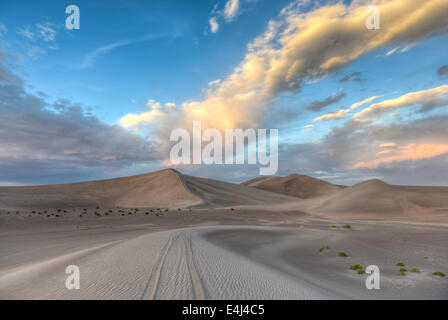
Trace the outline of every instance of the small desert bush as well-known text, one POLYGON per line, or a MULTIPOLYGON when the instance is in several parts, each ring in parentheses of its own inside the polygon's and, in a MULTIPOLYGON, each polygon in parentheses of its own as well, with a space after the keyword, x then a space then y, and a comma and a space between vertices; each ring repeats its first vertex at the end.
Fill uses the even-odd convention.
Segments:
POLYGON ((341 227, 344 228, 349 229, 352 227, 348 224, 345 224, 341 227))
POLYGON ((320 252, 321 252, 326 249, 330 249, 329 246, 324 246, 320 248, 319 251, 320 252))
POLYGON ((363 264, 359 264, 360 263, 356 264, 352 264, 349 268, 349 269, 354 270, 364 270, 363 266, 361 265, 363 264))
POLYGON ((337 228, 337 226, 333 224, 333 225, 330 226, 330 228, 337 228))
POLYGON ((400 271, 399 274, 401 276, 405 276, 406 274, 406 272, 402 271, 400 271))
POLYGON ((398 262, 396 265, 396 266, 403 267, 406 265, 402 262, 398 262))
POLYGON ((363 269, 359 269, 358 268, 357 273, 361 275, 361 274, 365 274, 365 270, 363 269))
POLYGON ((347 257, 347 254, 345 252, 341 251, 342 252, 338 252, 338 256, 341 257, 347 257))
POLYGON ((416 267, 414 267, 410 269, 410 272, 417 273, 421 273, 420 269, 416 267))
POLYGON ((409 271, 405 268, 401 267, 399 270, 400 272, 404 272, 409 271))
POLYGON ((445 274, 444 273, 440 271, 436 271, 436 272, 431 273, 435 276, 445 277, 445 274))

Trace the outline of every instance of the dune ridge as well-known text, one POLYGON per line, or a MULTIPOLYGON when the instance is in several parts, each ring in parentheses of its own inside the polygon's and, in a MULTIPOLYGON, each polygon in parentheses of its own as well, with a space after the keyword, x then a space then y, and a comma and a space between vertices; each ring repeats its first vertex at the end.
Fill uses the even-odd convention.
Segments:
POLYGON ((197 207, 210 208, 243 205, 272 204, 294 200, 286 196, 225 182, 185 175, 174 169, 165 169, 160 171, 128 177, 68 184, 16 187, 0 187, 0 209, 63 208, 93 207, 97 206, 106 207, 160 207, 164 208, 197 207))
POLYGON ((262 177, 243 182, 242 185, 248 186, 268 191, 306 199, 327 195, 343 189, 345 187, 332 184, 326 181, 305 175, 295 174, 291 174, 285 177, 272 176, 270 177, 262 177))

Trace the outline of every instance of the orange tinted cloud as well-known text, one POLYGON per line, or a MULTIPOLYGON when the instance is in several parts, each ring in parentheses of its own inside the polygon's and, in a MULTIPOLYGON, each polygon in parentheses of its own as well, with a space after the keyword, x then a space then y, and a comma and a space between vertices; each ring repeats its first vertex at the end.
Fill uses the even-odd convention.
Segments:
POLYGON ((378 152, 379 158, 368 161, 359 162, 354 165, 353 168, 366 168, 373 169, 379 167, 380 165, 400 161, 413 160, 417 160, 430 158, 444 154, 448 152, 448 144, 411 144, 399 147, 395 150, 387 150, 387 152, 378 152))

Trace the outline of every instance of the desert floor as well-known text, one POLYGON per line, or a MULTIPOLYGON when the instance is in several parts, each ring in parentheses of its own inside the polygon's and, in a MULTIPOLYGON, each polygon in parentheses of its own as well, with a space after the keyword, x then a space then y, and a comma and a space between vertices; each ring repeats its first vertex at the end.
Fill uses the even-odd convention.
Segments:
POLYGON ((80 209, 54 210, 7 212, 0 212, 0 299, 418 299, 448 299, 448 278, 432 275, 436 270, 448 274, 448 225, 381 221, 335 221, 316 218, 299 212, 232 209, 175 210, 102 208, 85 210, 80 209), (380 290, 367 290, 365 286, 366 275, 350 270, 349 266, 356 263, 379 266, 381 274, 380 290), (77 265, 80 269, 80 290, 68 290, 65 285, 67 275, 64 271, 68 265, 77 265), (405 275, 399 275, 398 262, 403 262, 408 270, 405 275), (408 272, 413 267, 417 267, 421 273, 408 272), (347 257, 339 257, 338 252, 345 252, 347 257))

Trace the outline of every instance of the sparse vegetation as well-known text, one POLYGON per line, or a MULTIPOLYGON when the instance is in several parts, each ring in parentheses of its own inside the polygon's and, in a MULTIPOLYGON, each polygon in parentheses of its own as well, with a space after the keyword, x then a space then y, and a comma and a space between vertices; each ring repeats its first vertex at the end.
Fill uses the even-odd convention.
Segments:
POLYGON ((420 268, 414 267, 413 266, 410 270, 410 272, 416 273, 420 273, 422 272, 418 269, 420 268))
POLYGON ((330 249, 329 246, 324 246, 320 248, 319 251, 320 252, 324 251, 326 249, 330 249))
POLYGON ((395 265, 399 267, 403 267, 406 265, 402 262, 399 262, 395 265))
POLYGON ((348 256, 345 252, 341 251, 339 253, 338 251, 338 256, 341 257, 347 257, 348 256))
POLYGON ((359 275, 364 274, 365 274, 365 270, 363 269, 358 269, 357 272, 357 274, 361 274, 359 275))
POLYGON ((342 228, 349 229, 352 227, 348 224, 344 224, 342 227, 342 228))
POLYGON ((357 264, 353 264, 348 268, 351 270, 364 270, 363 265, 358 263, 357 264))
POLYGON ((401 276, 406 276, 406 272, 402 271, 400 271, 399 274, 401 276))
POLYGON ((337 226, 333 224, 333 225, 330 226, 330 228, 337 228, 337 226))
POLYGON ((409 271, 407 269, 402 267, 402 268, 399 269, 400 272, 404 272, 409 271))
POLYGON ((444 273, 440 271, 436 271, 436 272, 431 273, 435 276, 445 277, 445 274, 444 273))

